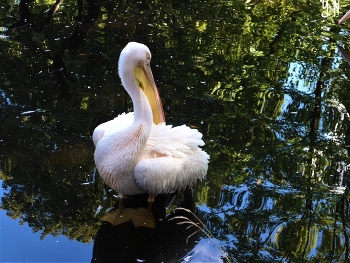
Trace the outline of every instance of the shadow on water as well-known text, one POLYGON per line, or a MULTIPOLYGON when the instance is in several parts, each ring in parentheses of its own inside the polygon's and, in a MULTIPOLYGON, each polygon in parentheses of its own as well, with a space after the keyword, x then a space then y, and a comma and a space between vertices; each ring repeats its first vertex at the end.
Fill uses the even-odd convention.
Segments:
MULTIPOLYGON (((176 209, 166 216, 166 208, 170 196, 158 195, 152 208, 152 212, 155 218, 155 228, 142 227, 136 227, 131 221, 115 226, 108 222, 103 222, 100 227, 94 242, 93 255, 92 262, 170 262, 179 262, 185 258, 191 258, 191 251, 200 239, 201 233, 198 228, 184 223, 186 218, 195 224, 199 224, 195 216, 198 213, 193 200, 193 195, 189 189, 186 189, 183 198, 177 205, 178 208, 183 208, 190 211, 176 209)), ((131 207, 136 208, 142 206, 148 208, 147 196, 147 195, 131 196, 126 199, 126 207, 131 207)), ((115 204, 116 209, 119 204, 115 204)))

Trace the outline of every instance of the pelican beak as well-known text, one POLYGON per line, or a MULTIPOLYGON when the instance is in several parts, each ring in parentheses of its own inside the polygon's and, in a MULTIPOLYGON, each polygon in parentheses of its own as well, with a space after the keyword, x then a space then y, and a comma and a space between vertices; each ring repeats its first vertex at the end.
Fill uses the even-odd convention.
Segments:
POLYGON ((152 111, 153 117, 153 121, 156 125, 160 123, 165 122, 165 119, 162 105, 158 91, 157 87, 156 87, 152 72, 149 64, 145 64, 147 65, 136 67, 134 71, 136 79, 140 88, 142 89, 146 96, 150 104, 152 111))
POLYGON ((348 19, 349 19, 350 15, 350 9, 338 22, 338 24, 340 24, 344 22, 348 19))

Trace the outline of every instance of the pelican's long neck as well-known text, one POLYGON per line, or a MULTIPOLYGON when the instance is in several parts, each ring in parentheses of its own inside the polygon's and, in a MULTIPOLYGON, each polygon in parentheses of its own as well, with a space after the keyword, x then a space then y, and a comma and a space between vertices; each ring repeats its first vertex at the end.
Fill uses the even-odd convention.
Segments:
POLYGON ((133 70, 127 69, 121 69, 119 73, 121 78, 122 83, 124 87, 130 96, 133 102, 134 116, 134 122, 133 124, 138 126, 141 124, 146 128, 150 129, 153 123, 153 119, 152 110, 147 98, 141 88, 137 86, 137 83, 134 74, 133 70))

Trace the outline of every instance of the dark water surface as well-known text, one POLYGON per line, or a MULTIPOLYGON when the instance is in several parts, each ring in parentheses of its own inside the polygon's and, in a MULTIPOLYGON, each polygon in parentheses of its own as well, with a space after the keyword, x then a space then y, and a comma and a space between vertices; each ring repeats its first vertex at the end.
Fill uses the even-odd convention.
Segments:
POLYGON ((350 21, 338 26, 337 21, 350 7, 349 1, 214 1, 100 1, 90 0, 83 2, 84 10, 78 11, 81 6, 74 1, 0 1, 0 177, 2 181, 0 224, 2 261, 90 261, 96 233, 101 225, 99 220, 116 201, 116 194, 103 184, 95 169, 91 136, 96 126, 123 112, 132 111, 132 102, 121 85, 117 72, 117 63, 121 49, 130 41, 142 42, 148 46, 153 54, 151 66, 163 103, 167 123, 175 125, 188 124, 202 132, 206 144, 204 148, 211 156, 207 178, 194 188, 195 201, 202 219, 212 236, 203 235, 190 237, 187 248, 162 261, 170 262, 349 262, 349 193, 343 185, 348 179, 350 137, 350 66, 341 56, 336 44, 348 49, 350 21), (23 239, 31 256, 20 246, 23 239), (63 246, 55 248, 54 242, 64 242, 63 246), (333 8, 334 2, 339 2, 339 7, 333 8))

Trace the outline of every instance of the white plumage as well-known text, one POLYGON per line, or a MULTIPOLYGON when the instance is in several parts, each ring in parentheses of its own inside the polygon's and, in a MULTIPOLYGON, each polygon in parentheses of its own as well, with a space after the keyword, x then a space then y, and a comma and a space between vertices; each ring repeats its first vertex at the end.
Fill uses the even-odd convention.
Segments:
POLYGON ((132 98, 134 107, 134 113, 122 114, 116 118, 100 125, 94 130, 93 141, 96 147, 94 156, 96 165, 100 175, 106 183, 121 195, 131 195, 143 193, 148 193, 154 196, 161 193, 168 193, 194 185, 198 179, 202 179, 207 174, 209 155, 199 147, 204 145, 201 133, 184 125, 176 127, 166 125, 160 100, 149 65, 151 55, 149 49, 143 44, 131 42, 122 51, 119 61, 119 73, 124 87, 132 98))

